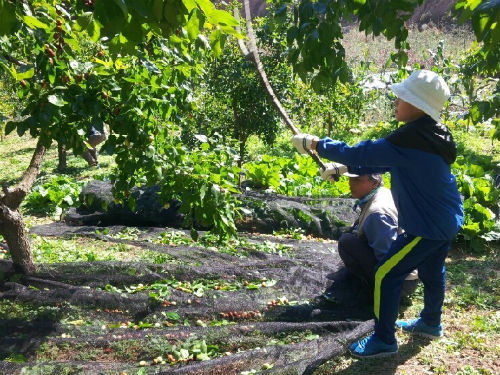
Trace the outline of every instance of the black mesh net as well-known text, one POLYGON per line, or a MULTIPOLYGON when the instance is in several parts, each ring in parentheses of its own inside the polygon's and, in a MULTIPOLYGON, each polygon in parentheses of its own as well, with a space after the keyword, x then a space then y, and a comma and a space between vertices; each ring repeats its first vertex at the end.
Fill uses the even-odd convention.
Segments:
POLYGON ((134 239, 116 238, 124 227, 109 227, 104 235, 99 227, 71 227, 58 223, 34 228, 34 232, 43 236, 89 236, 112 242, 126 243, 161 255, 161 262, 95 262, 39 264, 36 274, 2 283, 2 297, 35 307, 48 307, 33 319, 0 318, 1 343, 0 356, 4 359, 22 355, 23 362, 1 361, 0 373, 7 374, 313 374, 316 368, 328 360, 345 352, 348 344, 372 330, 370 293, 346 273, 338 256, 335 241, 327 242, 249 235, 231 251, 222 251, 218 247, 164 244, 153 241, 165 228, 142 228, 134 239), (328 300, 319 297, 328 290, 328 300))

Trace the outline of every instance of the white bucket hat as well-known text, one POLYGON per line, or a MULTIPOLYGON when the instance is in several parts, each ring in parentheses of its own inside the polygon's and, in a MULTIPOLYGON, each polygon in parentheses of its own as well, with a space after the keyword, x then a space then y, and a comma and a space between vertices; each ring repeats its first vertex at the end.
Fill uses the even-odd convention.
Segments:
POLYGON ((448 99, 450 95, 450 91, 446 83, 441 76, 432 71, 426 70, 417 70, 410 75, 406 80, 389 86, 396 96, 418 108, 433 118, 436 122, 440 122, 440 113, 445 103, 448 99))

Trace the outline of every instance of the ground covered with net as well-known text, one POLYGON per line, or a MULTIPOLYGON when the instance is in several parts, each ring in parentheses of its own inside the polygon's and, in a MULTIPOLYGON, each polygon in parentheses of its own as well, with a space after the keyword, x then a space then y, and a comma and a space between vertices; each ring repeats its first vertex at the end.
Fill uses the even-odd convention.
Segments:
MULTIPOLYGON (((313 374, 316 368, 328 360, 344 353, 349 343, 365 335, 372 329, 370 292, 347 274, 338 255, 335 241, 247 234, 242 234, 238 241, 222 246, 208 240, 194 244, 183 231, 161 228, 130 228, 114 226, 105 229, 91 226, 72 227, 59 222, 31 229, 40 236, 97 238, 112 244, 123 243, 148 252, 148 260, 101 261, 39 264, 36 274, 19 278, 8 276, 0 285, 2 298, 12 302, 13 306, 27 306, 37 313, 32 314, 13 311, 0 317, 0 359, 4 359, 0 364, 0 374, 129 374, 313 374), (328 291, 328 301, 319 296, 328 291)), ((0 265, 5 276, 10 272, 10 264, 4 260, 0 265)))

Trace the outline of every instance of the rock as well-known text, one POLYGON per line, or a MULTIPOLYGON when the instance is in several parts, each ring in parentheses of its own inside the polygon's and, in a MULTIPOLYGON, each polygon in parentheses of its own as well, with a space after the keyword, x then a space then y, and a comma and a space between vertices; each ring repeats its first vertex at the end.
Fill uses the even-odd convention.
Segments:
POLYGON ((302 228, 306 233, 322 237, 335 239, 354 221, 356 216, 352 209, 353 201, 349 199, 337 198, 321 198, 291 197, 280 195, 263 194, 254 192, 250 192, 241 195, 239 199, 243 202, 243 218, 237 221, 237 228, 242 231, 268 233, 283 229, 302 228))
MULTIPOLYGON (((305 233, 322 237, 335 239, 339 237, 343 230, 355 220, 355 214, 351 208, 353 203, 352 199, 332 198, 321 198, 291 197, 273 194, 265 194, 254 192, 248 192, 238 196, 242 209, 242 218, 236 220, 237 230, 249 232, 271 233, 279 230, 301 228, 305 233)), ((171 201, 167 209, 160 201, 158 185, 141 189, 135 189, 130 193, 136 200, 136 211, 134 212, 126 205, 116 204, 112 196, 112 186, 110 182, 102 181, 93 181, 83 188, 80 197, 81 207, 70 209, 65 216, 65 222, 69 225, 96 225, 105 226, 114 225, 182 227, 183 218, 179 211, 181 203, 177 201, 171 201)))
POLYGON ((81 206, 76 209, 71 209, 65 216, 65 222, 70 225, 108 225, 117 224, 142 226, 140 225, 179 226, 182 224, 183 218, 179 213, 180 201, 170 201, 167 209, 161 202, 159 195, 160 190, 159 186, 153 186, 140 189, 136 188, 132 189, 131 196, 135 198, 136 202, 136 210, 134 213, 127 204, 123 205, 115 203, 112 193, 112 186, 110 182, 95 180, 86 185, 82 190, 80 197, 81 206))

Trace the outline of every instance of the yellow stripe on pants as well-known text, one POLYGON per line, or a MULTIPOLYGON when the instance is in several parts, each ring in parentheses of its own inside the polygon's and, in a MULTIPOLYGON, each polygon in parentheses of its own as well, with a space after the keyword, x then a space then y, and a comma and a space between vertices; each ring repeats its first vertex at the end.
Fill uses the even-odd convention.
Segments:
POLYGON ((376 272, 375 278, 374 301, 374 313, 376 318, 379 319, 380 309, 380 295, 381 285, 382 281, 386 274, 400 262, 404 257, 407 254, 418 244, 422 237, 416 237, 404 247, 385 262, 376 272))

